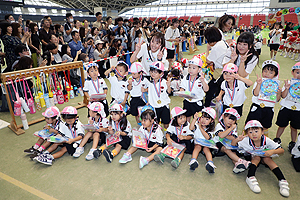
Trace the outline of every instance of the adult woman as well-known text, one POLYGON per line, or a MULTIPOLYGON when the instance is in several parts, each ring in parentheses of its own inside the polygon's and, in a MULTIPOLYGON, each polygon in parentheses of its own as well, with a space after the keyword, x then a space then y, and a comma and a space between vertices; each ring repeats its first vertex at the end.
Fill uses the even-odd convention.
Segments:
MULTIPOLYGON (((108 57, 109 53, 110 52, 109 47, 107 42, 104 43, 103 41, 99 40, 98 39, 95 43, 96 48, 95 48, 94 52, 94 56, 95 60, 103 59, 104 58, 108 57)), ((105 77, 104 73, 106 69, 106 64, 107 60, 104 61, 97 62, 98 66, 99 64, 99 70, 100 76, 104 78, 105 77)))
POLYGON ((142 24, 142 36, 146 42, 147 43, 149 43, 150 39, 150 31, 148 25, 149 27, 150 22, 149 22, 145 19, 143 19, 142 24))
POLYGON ((220 17, 218 21, 219 29, 222 35, 222 40, 226 41, 225 40, 224 32, 225 34, 225 32, 229 32, 233 25, 234 27, 235 23, 235 18, 233 16, 225 14, 221 17, 220 17))
POLYGON ((123 27, 118 27, 117 32, 118 34, 116 35, 116 39, 121 39, 122 41, 121 45, 126 52, 127 48, 127 44, 128 40, 124 29, 123 27))
POLYGON ((109 16, 106 18, 107 22, 108 29, 112 30, 112 29, 114 26, 112 22, 113 22, 113 21, 111 16, 109 16))
POLYGON ((150 42, 148 46, 146 43, 142 44, 138 44, 136 45, 136 49, 132 55, 130 59, 131 64, 132 63, 136 61, 136 60, 140 58, 142 59, 142 63, 143 69, 147 76, 150 77, 150 72, 149 72, 151 64, 156 61, 161 61, 164 63, 166 72, 168 70, 168 66, 166 64, 166 59, 167 51, 165 50, 164 35, 161 33, 157 32, 151 37, 150 42))
POLYGON ((29 42, 28 44, 32 54, 33 63, 33 67, 37 67, 38 65, 38 57, 40 57, 41 51, 41 42, 37 33, 38 31, 38 27, 36 23, 30 23, 29 26, 29 28, 31 32, 31 37, 29 38, 29 42))
POLYGON ((258 62, 258 57, 257 53, 254 48, 253 41, 254 41, 254 37, 253 33, 249 32, 243 32, 239 37, 237 41, 237 46, 231 47, 227 49, 227 52, 222 62, 223 66, 228 63, 233 63, 237 65, 238 67, 238 73, 241 77, 245 77, 248 78, 251 73, 258 62))
POLYGON ((98 40, 100 40, 99 33, 99 31, 97 27, 93 27, 91 30, 91 34, 88 36, 91 37, 94 39, 94 42, 98 40))
POLYGON ((30 36, 31 36, 30 32, 26 31, 28 32, 24 33, 23 29, 19 23, 12 23, 12 29, 13 27, 12 33, 11 35, 16 37, 20 39, 23 44, 25 44, 29 52, 30 57, 31 56, 31 52, 29 47, 28 45, 29 41, 28 41, 30 36))
POLYGON ((72 31, 77 31, 78 33, 81 26, 81 24, 79 20, 74 20, 74 26, 72 31))
POLYGON ((269 32, 270 40, 270 56, 272 60, 275 60, 276 58, 277 51, 280 45, 280 39, 282 32, 282 27, 281 22, 275 22, 271 28, 271 31, 269 32), (274 53, 274 58, 273 56, 274 53))

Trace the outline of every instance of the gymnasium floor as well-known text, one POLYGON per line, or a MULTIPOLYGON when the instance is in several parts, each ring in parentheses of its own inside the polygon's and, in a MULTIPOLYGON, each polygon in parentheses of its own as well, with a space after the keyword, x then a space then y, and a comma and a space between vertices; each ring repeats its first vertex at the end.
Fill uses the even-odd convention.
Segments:
MULTIPOLYGON (((38 139, 32 134, 44 126, 45 121, 29 127, 25 134, 17 136, 8 128, 0 129, 0 199, 20 199, 24 200, 43 199, 157 199, 227 199, 284 199, 279 193, 278 182, 275 176, 269 169, 262 166, 258 168, 256 176, 262 190, 261 194, 254 194, 248 187, 245 181, 247 172, 236 175, 232 171, 234 166, 227 156, 214 158, 214 162, 217 167, 214 174, 209 174, 204 168, 206 161, 204 155, 199 155, 198 160, 200 165, 194 172, 190 172, 188 164, 192 155, 185 155, 178 169, 174 170, 170 165, 171 159, 167 159, 163 165, 152 162, 141 170, 138 167, 139 157, 149 155, 143 151, 137 151, 133 156, 133 161, 124 165, 119 164, 118 161, 125 151, 121 152, 110 165, 103 157, 86 162, 85 157, 91 147, 91 143, 86 144, 84 154, 77 159, 67 154, 54 162, 52 166, 47 166, 30 160, 29 156, 22 151, 32 146, 38 139)), ((274 159, 281 169, 290 185, 290 199, 299 199, 300 194, 299 189, 300 174, 295 172, 291 162, 291 156, 286 149, 290 139, 289 127, 282 136, 283 147, 286 152, 278 158, 274 159)), ((281 87, 284 79, 291 78, 291 68, 296 62, 278 55, 277 60, 281 66, 280 75, 281 87)), ((252 86, 246 92, 247 99, 244 105, 244 115, 239 121, 239 134, 240 134, 251 103, 252 86)), ((280 106, 278 103, 275 108, 275 115, 273 121, 274 126, 269 131, 269 136, 273 139, 276 133, 277 127, 275 123, 280 106)), ((263 46, 260 61, 260 67, 264 60, 269 59, 269 47, 263 46)), ((78 109, 80 118, 83 123, 87 123, 87 108, 78 109)), ((182 106, 182 99, 178 97, 171 97, 171 109, 175 106, 182 106)), ((81 101, 81 97, 77 97, 68 103, 58 106, 60 110, 67 105, 77 105, 77 102, 81 101)), ((261 73, 261 68, 257 66, 249 78, 255 82, 257 73, 261 73)), ((0 119, 10 122, 10 113, 1 113, 0 119)), ((41 112, 34 115, 27 114, 28 121, 40 117, 41 112)), ((207 45, 202 45, 197 53, 205 52, 207 45)), ((129 116, 130 123, 135 127, 136 123, 133 117, 129 116)), ((193 56, 185 54, 187 59, 193 56)), ((108 100, 112 99, 109 95, 108 100)))

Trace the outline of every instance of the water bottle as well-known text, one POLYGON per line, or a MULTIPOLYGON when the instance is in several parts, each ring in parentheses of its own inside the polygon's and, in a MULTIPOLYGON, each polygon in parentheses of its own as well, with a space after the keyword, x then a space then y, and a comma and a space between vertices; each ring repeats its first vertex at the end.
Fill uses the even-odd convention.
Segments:
POLYGON ((22 114, 21 114, 20 118, 21 118, 23 126, 24 131, 25 130, 29 129, 28 122, 26 116, 26 114, 24 113, 22 114))
POLYGON ((78 91, 77 86, 74 86, 74 90, 73 88, 75 97, 79 96, 78 95, 78 91))
POLYGON ((74 99, 74 98, 75 94, 74 96, 73 86, 71 86, 70 93, 70 99, 74 99))
POLYGON ((53 93, 53 96, 54 104, 57 104, 58 103, 57 98, 56 92, 55 91, 51 92, 53 93))
POLYGON ((81 87, 78 88, 78 89, 81 96, 85 96, 84 95, 83 91, 81 87))
POLYGON ((40 101, 41 107, 45 107, 46 105, 44 98, 44 97, 43 93, 39 91, 38 93, 40 101))

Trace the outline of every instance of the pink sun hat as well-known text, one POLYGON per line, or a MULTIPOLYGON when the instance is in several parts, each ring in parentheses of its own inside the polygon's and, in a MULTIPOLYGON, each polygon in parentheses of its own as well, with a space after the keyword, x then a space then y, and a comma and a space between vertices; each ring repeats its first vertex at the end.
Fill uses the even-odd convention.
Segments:
POLYGON ((247 130, 248 128, 257 127, 263 128, 263 127, 259 121, 257 120, 250 120, 250 122, 249 120, 245 126, 244 130, 247 130))
POLYGON ((56 106, 53 106, 48 108, 45 110, 46 111, 42 113, 43 116, 49 118, 55 117, 59 115, 60 115, 59 110, 56 106))
POLYGON ((229 63, 225 65, 223 69, 223 72, 226 72, 224 71, 234 73, 238 72, 238 68, 235 64, 231 63, 229 63))
POLYGON ((297 62, 292 68, 292 70, 296 69, 300 69, 300 62, 297 62))
POLYGON ((164 71, 164 64, 160 61, 155 61, 157 62, 153 62, 150 66, 150 68, 154 68, 159 70, 164 71))
POLYGON ((143 69, 142 64, 139 62, 136 62, 132 63, 132 64, 129 69, 128 72, 133 73, 138 73, 142 71, 143 69))
POLYGON ((171 117, 172 119, 176 117, 177 116, 184 114, 187 110, 183 109, 179 107, 174 107, 171 111, 171 117))
POLYGON ((102 118, 105 118, 106 116, 105 112, 104 111, 104 107, 102 103, 98 102, 94 102, 86 107, 90 108, 89 109, 95 112, 96 112, 101 115, 102 118))
POLYGON ((216 112, 213 108, 209 107, 205 107, 207 108, 203 108, 201 112, 205 112, 206 113, 211 117, 213 118, 211 119, 215 119, 216 117, 216 112))
POLYGON ((65 107, 61 113, 62 114, 73 115, 77 115, 77 113, 78 113, 76 108, 71 106, 66 106, 68 107, 65 107))
POLYGON ((220 119, 221 120, 224 116, 225 112, 226 113, 230 114, 236 117, 238 121, 240 118, 240 116, 236 109, 232 108, 227 108, 223 113, 220 119))

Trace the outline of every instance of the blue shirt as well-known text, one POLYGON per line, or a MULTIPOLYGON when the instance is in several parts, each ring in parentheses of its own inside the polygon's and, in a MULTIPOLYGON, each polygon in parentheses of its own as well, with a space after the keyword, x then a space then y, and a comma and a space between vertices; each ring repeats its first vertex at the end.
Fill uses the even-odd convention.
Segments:
MULTIPOLYGON (((119 26, 117 25, 113 27, 112 30, 112 31, 116 31, 114 30, 118 29, 119 26)), ((122 25, 122 26, 124 30, 126 35, 127 35, 127 31, 126 27, 122 25)), ((118 34, 117 30, 116 32, 116 36, 118 34)))
POLYGON ((80 40, 79 42, 78 40, 77 44, 73 39, 70 43, 69 41, 69 45, 71 49, 71 54, 73 58, 75 58, 77 53, 77 51, 81 50, 83 54, 84 53, 86 52, 86 50, 83 46, 80 40))

